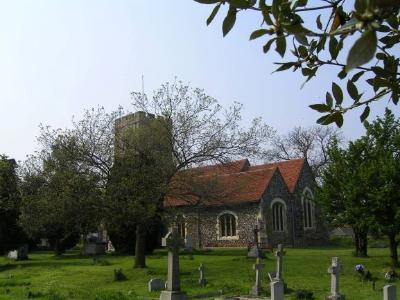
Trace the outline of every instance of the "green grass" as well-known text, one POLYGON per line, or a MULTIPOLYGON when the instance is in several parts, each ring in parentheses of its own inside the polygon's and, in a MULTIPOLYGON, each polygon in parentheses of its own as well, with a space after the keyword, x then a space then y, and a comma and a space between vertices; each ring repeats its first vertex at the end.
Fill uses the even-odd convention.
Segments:
MULTIPOLYGON (((5 258, 0 258, 0 299, 50 299, 54 300, 67 299, 103 300, 142 299, 156 299, 160 296, 158 292, 148 293, 147 284, 151 278, 166 278, 166 251, 156 252, 147 259, 148 269, 132 269, 133 258, 128 256, 118 256, 108 255, 93 265, 93 259, 80 256, 77 252, 69 252, 61 257, 56 257, 51 253, 33 253, 27 261, 10 262, 5 258), (121 269, 128 280, 114 282, 114 269, 121 269)), ((287 249, 284 259, 284 278, 291 292, 286 299, 292 299, 296 289, 305 289, 313 291, 316 299, 322 299, 330 290, 330 275, 326 272, 332 256, 340 257, 343 267, 341 278, 341 290, 347 300, 358 299, 382 299, 382 288, 385 283, 383 276, 389 264, 388 249, 369 249, 370 258, 356 258, 352 256, 352 248, 335 248, 287 249), (370 282, 362 283, 353 271, 356 263, 362 263, 377 279, 375 292, 370 282)), ((181 285, 191 298, 212 298, 220 294, 233 295, 247 294, 254 282, 253 259, 246 259, 246 251, 241 249, 216 249, 216 250, 196 252, 192 261, 187 254, 181 254, 181 285), (199 274, 197 268, 201 262, 206 266, 205 274, 209 284, 204 288, 200 288, 197 284, 199 274)), ((275 271, 275 258, 269 253, 264 261, 266 271, 275 271)), ((268 286, 265 272, 264 287, 268 286)))

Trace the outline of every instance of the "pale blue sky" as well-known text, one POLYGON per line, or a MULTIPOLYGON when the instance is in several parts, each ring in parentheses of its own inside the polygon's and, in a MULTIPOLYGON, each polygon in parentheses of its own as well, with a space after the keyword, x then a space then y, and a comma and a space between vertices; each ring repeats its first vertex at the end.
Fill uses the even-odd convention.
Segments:
MULTIPOLYGON (((261 48, 262 41, 248 42, 248 36, 260 23, 259 15, 251 13, 239 15, 237 24, 228 37, 222 38, 221 27, 222 15, 218 16, 212 25, 207 28, 205 21, 211 10, 211 6, 201 5, 191 0, 154 0, 0 0, 0 152, 20 160, 34 151, 39 122, 56 128, 69 126, 72 115, 80 117, 84 109, 99 105, 111 110, 121 105, 127 107, 131 104, 130 92, 141 90, 141 76, 144 75, 146 92, 150 92, 166 81, 173 81, 175 76, 205 90, 226 107, 236 100, 244 104, 244 120, 259 116, 282 134, 297 125, 313 125, 319 115, 309 109, 308 105, 322 100, 338 70, 333 68, 321 73, 321 80, 314 80, 301 90, 302 77, 296 73, 287 72, 271 74, 275 67, 272 63, 279 58, 275 55, 264 55, 261 48)), ((363 131, 358 119, 359 111, 346 115, 343 131, 348 139, 359 136, 363 131)), ((384 102, 373 111, 381 114, 384 108, 384 102)))

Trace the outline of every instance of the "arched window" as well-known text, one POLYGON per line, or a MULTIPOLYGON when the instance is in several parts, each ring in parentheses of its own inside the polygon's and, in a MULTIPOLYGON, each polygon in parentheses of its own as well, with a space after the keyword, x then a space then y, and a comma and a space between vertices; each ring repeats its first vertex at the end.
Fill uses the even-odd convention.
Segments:
POLYGON ((286 229, 286 207, 283 201, 277 199, 272 202, 272 212, 273 230, 277 232, 284 232, 286 229))
POLYGON ((303 211, 304 228, 307 229, 314 228, 315 224, 315 206, 312 193, 310 189, 306 188, 303 193, 302 199, 303 211))
POLYGON ((179 235, 182 238, 186 238, 186 224, 185 219, 183 215, 178 215, 176 219, 176 222, 179 235))
POLYGON ((236 218, 233 214, 229 213, 224 213, 219 216, 218 220, 219 226, 219 236, 222 237, 233 237, 237 235, 236 230, 236 218))

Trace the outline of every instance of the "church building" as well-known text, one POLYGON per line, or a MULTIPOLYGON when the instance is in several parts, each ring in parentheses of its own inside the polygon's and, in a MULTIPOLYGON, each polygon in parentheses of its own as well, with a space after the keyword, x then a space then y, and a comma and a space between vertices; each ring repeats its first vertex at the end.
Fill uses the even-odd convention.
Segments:
POLYGON ((324 245, 328 242, 328 234, 323 222, 320 210, 314 198, 315 182, 311 169, 306 160, 302 159, 296 159, 259 165, 252 165, 245 159, 227 163, 194 168, 179 172, 171 184, 171 191, 164 201, 164 205, 170 213, 178 219, 178 229, 183 238, 192 240, 194 247, 248 247, 254 243, 256 231, 258 235, 258 240, 263 248, 275 247, 279 243, 295 247, 324 245))

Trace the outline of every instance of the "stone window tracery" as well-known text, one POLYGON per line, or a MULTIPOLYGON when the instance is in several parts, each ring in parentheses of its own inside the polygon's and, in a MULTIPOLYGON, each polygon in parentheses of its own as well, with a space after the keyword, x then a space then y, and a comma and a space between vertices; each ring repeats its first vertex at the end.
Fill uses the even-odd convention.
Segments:
POLYGON ((275 199, 272 203, 272 216, 273 230, 276 232, 284 232, 286 229, 286 207, 283 201, 279 199, 275 199))
POLYGON ((303 193, 302 199, 303 213, 304 228, 307 229, 314 228, 315 226, 315 204, 313 200, 313 196, 311 191, 309 190, 311 189, 306 188, 303 193))
POLYGON ((222 237, 233 237, 237 235, 236 230, 236 218, 233 214, 229 213, 225 213, 221 215, 220 215, 218 219, 219 225, 219 236, 222 237))
POLYGON ((185 217, 182 215, 178 215, 176 219, 176 222, 179 235, 182 238, 186 238, 186 231, 187 233, 186 226, 185 217))

